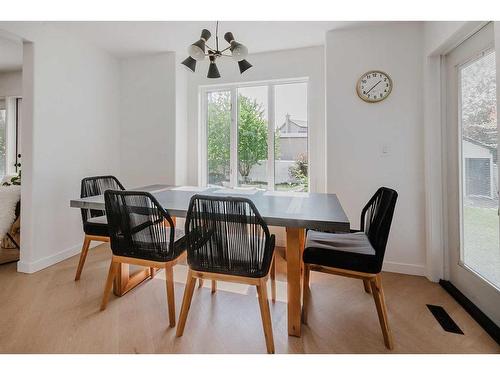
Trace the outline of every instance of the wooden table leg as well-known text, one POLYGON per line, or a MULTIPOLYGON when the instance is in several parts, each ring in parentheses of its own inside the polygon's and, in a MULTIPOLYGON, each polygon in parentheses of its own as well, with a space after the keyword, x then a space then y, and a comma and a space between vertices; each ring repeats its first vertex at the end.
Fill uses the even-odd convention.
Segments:
POLYGON ((301 333, 301 273, 302 253, 305 233, 303 228, 292 228, 290 227, 286 229, 287 237, 286 244, 287 278, 288 312, 288 335, 300 337, 301 333))
MULTIPOLYGON (((305 239, 305 234, 301 236, 300 237, 300 241, 301 241, 300 245, 300 249, 302 250, 304 249, 305 239)), ((286 255, 287 248, 286 246, 284 252, 283 256, 285 261, 287 260, 286 255)))

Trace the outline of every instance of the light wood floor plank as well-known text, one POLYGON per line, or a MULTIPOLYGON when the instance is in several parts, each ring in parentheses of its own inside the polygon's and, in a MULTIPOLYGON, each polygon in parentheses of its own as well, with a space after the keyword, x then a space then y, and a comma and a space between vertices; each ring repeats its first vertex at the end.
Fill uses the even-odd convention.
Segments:
MULTIPOLYGON (((255 287, 217 282, 217 293, 211 294, 211 283, 205 283, 204 288, 195 288, 184 337, 175 338, 175 327, 170 329, 165 295, 165 273, 161 270, 153 280, 147 282, 120 298, 112 295, 105 311, 99 309, 111 255, 108 243, 93 249, 85 264, 85 276, 78 282, 73 282, 78 260, 78 255, 32 275, 17 273, 15 263, 0 266, 0 353, 267 353, 255 287)), ((282 257, 277 254, 277 303, 269 303, 276 353, 389 353, 384 344, 372 296, 364 291, 359 280, 321 274, 316 272, 311 273, 311 294, 308 307, 308 325, 302 325, 302 338, 291 337, 287 335, 286 282, 286 265, 282 257)), ((394 342, 394 353, 500 353, 499 347, 463 309, 438 285, 422 277, 384 273, 383 282, 389 320, 394 342), (426 307, 426 303, 442 305, 466 334, 462 336, 443 331, 426 307)), ((181 307, 187 270, 185 266, 177 264, 174 268, 175 305, 181 307)))

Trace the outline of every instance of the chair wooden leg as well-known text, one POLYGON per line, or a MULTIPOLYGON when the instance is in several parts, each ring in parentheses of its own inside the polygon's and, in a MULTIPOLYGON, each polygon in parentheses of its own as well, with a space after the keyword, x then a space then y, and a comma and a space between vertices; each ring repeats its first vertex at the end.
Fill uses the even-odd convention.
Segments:
POLYGON ((310 297, 310 289, 309 285, 310 271, 310 267, 308 264, 304 264, 304 270, 303 291, 303 295, 302 316, 302 322, 307 325, 308 313, 308 305, 310 297))
POLYGON ((370 281, 365 279, 363 280, 364 288, 366 293, 371 293, 370 281))
POLYGON ((216 280, 212 280, 211 283, 211 292, 214 293, 216 292, 217 288, 217 284, 216 280))
POLYGON ((204 280, 202 279, 198 279, 198 284, 199 282, 198 288, 202 288, 204 283, 204 280))
POLYGON ((386 307, 384 294, 383 291, 380 274, 378 274, 375 278, 370 280, 371 288, 377 311, 384 339, 385 344, 388 349, 392 350, 393 348, 392 334, 389 327, 386 307))
POLYGON ((79 281, 81 274, 88 252, 91 241, 88 237, 89 236, 85 236, 81 252, 76 274, 75 277, 75 281, 79 281))
POLYGON ((156 271, 154 267, 151 267, 149 268, 150 272, 151 279, 155 279, 154 278, 156 274, 156 271))
POLYGON ((183 300, 177 328, 176 335, 178 337, 182 337, 184 329, 192 298, 196 282, 196 278, 194 278, 191 271, 188 271, 188 273, 186 285, 183 300))
POLYGON ((174 327, 176 322, 175 321, 175 296, 174 289, 173 270, 172 266, 169 266, 165 268, 166 280, 167 302, 168 307, 169 321, 170 327, 174 327))
POLYGON ((120 268, 120 263, 112 261, 110 265, 108 275, 105 286, 103 297, 100 308, 101 311, 105 310, 105 309, 107 305, 113 284, 113 282, 118 272, 119 266, 120 268))
POLYGON ((267 349, 268 354, 272 354, 275 352, 274 345, 272 325, 269 306, 267 292, 267 288, 266 281, 261 279, 261 283, 257 286, 257 290, 260 308, 262 320, 267 349))
POLYGON ((276 300, 276 280, 275 282, 276 276, 276 258, 277 257, 273 256, 270 273, 271 285, 271 299, 274 304, 276 300))

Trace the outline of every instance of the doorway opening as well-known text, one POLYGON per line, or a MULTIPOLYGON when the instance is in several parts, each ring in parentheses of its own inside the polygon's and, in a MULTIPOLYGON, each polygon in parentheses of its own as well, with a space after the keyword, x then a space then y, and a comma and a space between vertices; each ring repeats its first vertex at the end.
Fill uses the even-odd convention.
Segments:
POLYGON ((21 225, 20 221, 21 209, 21 176, 22 162, 21 141, 22 115, 22 80, 23 46, 21 41, 0 36, 0 264, 10 263, 20 259, 20 249, 21 225))

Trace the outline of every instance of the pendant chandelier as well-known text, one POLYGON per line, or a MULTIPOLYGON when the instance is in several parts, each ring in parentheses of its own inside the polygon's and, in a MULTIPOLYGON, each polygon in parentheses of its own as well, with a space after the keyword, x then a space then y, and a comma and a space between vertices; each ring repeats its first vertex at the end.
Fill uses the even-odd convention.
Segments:
POLYGON ((207 56, 210 63, 207 78, 221 78, 216 62, 219 57, 230 57, 238 63, 240 75, 253 66, 245 59, 248 54, 248 50, 246 46, 236 41, 232 33, 228 32, 224 35, 224 39, 229 43, 229 46, 219 51, 218 28, 218 21, 216 24, 215 49, 208 46, 207 42, 211 35, 210 31, 206 29, 203 29, 199 40, 189 46, 188 49, 189 57, 184 60, 181 64, 183 65, 192 72, 195 72, 196 65, 197 61, 203 61, 207 56), (228 50, 230 54, 226 52, 228 50))

